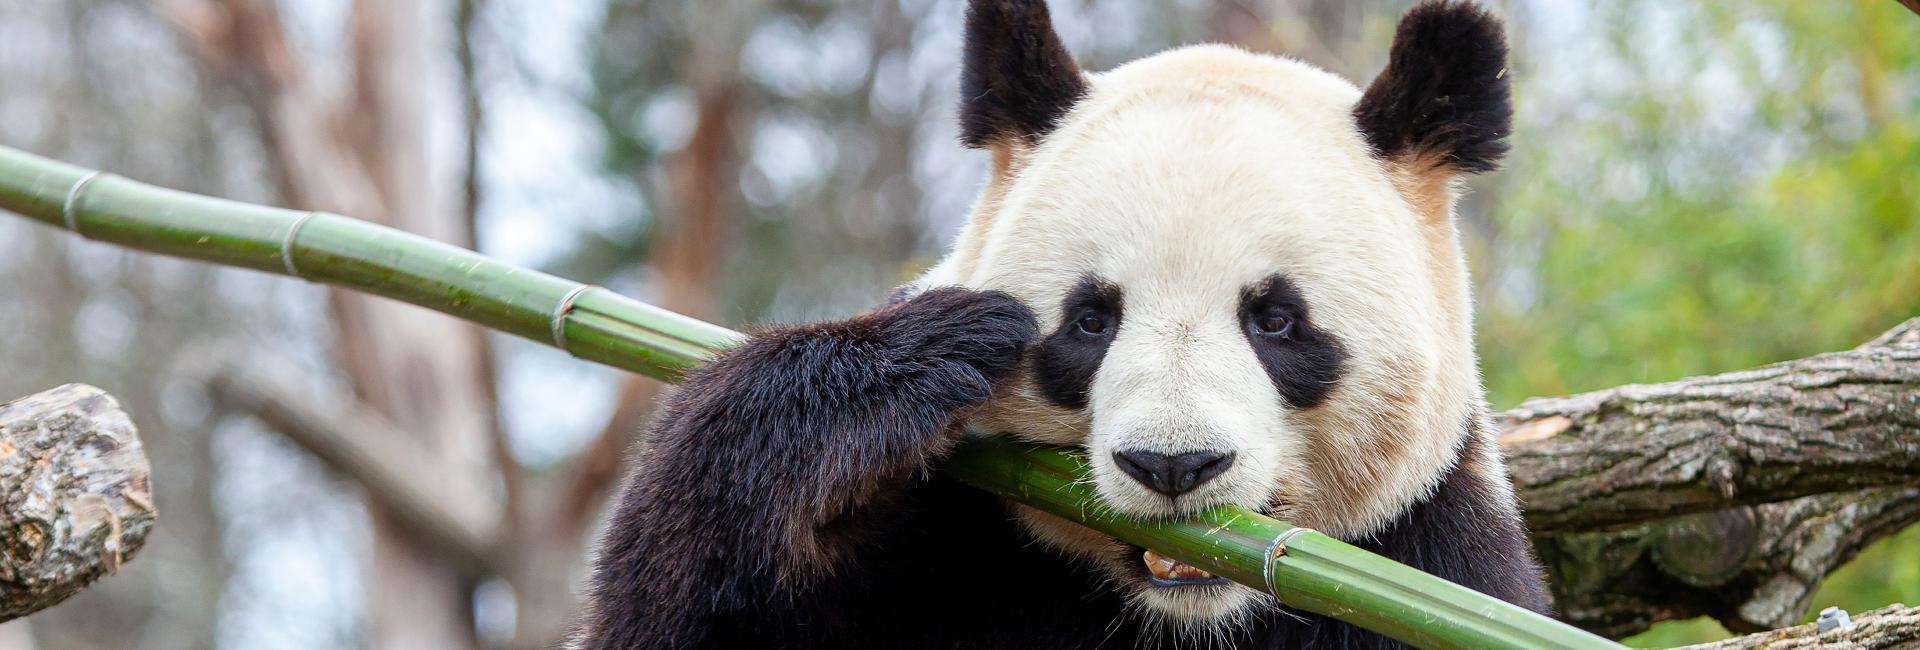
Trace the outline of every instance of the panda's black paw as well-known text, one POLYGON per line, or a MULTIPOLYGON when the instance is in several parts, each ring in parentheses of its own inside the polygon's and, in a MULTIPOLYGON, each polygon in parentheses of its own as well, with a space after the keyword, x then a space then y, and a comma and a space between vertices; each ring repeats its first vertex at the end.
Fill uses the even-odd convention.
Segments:
POLYGON ((1037 320, 1031 310, 1010 295, 1000 291, 978 291, 956 288, 936 288, 883 309, 875 314, 895 352, 913 361, 958 364, 975 372, 987 382, 996 384, 1003 380, 1017 367, 1027 343, 1038 336, 1037 320))

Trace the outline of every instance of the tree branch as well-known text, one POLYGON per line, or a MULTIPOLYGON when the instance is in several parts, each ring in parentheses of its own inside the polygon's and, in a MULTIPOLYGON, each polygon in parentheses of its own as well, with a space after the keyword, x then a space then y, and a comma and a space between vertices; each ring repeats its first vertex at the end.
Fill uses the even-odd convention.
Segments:
POLYGON ((501 514, 477 507, 485 501, 469 495, 487 493, 486 486, 463 484, 458 473, 423 470, 419 464, 434 457, 414 439, 347 395, 331 395, 316 400, 313 391, 297 387, 288 373, 266 369, 267 364, 253 358, 245 362, 229 362, 212 372, 205 383, 217 403, 254 416, 363 489, 370 500, 428 548, 438 549, 475 574, 500 574, 499 559, 493 549, 501 514), (334 405, 323 410, 310 404, 334 405))
POLYGON ((1740 507, 1639 525, 1623 530, 1537 537, 1536 541, 1562 619, 1602 635, 1618 637, 1643 631, 1654 622, 1709 615, 1737 633, 1783 627, 1800 619, 1822 578, 1871 543, 1920 521, 1920 487, 1881 488, 1808 497, 1781 503, 1740 507))
MULTIPOLYGON (((237 92, 260 122, 262 141, 278 173, 274 174, 278 191, 287 204, 363 216, 386 215, 372 180, 337 136, 343 122, 340 98, 318 87, 308 78, 307 67, 288 42, 277 8, 272 0, 161 0, 155 4, 156 11, 171 24, 208 75, 237 92)), ((361 113, 355 120, 369 119, 361 113)))
POLYGON ((1898 604, 1852 616, 1852 625, 1822 633, 1812 623, 1709 643, 1687 646, 1680 650, 1788 650, 1826 648, 1846 648, 1852 650, 1872 650, 1902 648, 1912 648, 1920 644, 1920 608, 1898 604))
MULTIPOLYGON (((237 90, 255 114, 283 204, 349 214, 447 242, 472 242, 468 221, 439 186, 428 134, 435 94, 420 91, 440 73, 434 44, 445 29, 432 3, 421 0, 357 0, 349 2, 342 34, 347 74, 339 81, 317 74, 301 57, 278 13, 279 0, 162 0, 158 5, 214 80, 237 90)), ((351 380, 357 406, 379 414, 415 445, 409 461, 432 467, 445 484, 517 487, 514 465, 496 465, 489 383, 493 380, 480 329, 406 306, 336 287, 328 291, 339 366, 351 380)), ((431 538, 455 543, 463 527, 431 516, 432 510, 396 511, 393 506, 429 508, 428 501, 387 499, 375 512, 414 520, 406 525, 376 515, 370 561, 375 570, 369 583, 369 643, 374 646, 473 645, 468 586, 462 582, 474 558, 471 546, 446 546, 465 558, 442 559, 428 549, 411 547, 389 531, 439 521, 423 530, 397 531, 413 540, 423 531, 431 538)), ((456 489, 438 493, 450 514, 493 509, 499 499, 493 489, 465 493, 456 489), (454 506, 457 496, 471 503, 454 506)), ((369 486, 369 495, 383 499, 380 486, 369 486)))
POLYGON ((1857 348, 1748 370, 1654 385, 1634 385, 1568 397, 1530 400, 1503 416, 1502 444, 1564 620, 1615 638, 1637 632, 1658 621, 1710 615, 1737 632, 1789 626, 1803 614, 1820 580, 1871 543, 1920 521, 1920 379, 1920 319, 1912 319, 1857 348))
POLYGON ((1520 492, 1529 524, 1538 533, 1593 531, 1678 515, 1870 487, 1913 484, 1920 473, 1920 377, 1920 319, 1911 320, 1862 347, 1747 370, 1653 385, 1632 385, 1568 397, 1531 399, 1503 415, 1501 441, 1520 492))
POLYGON ((101 577, 114 572, 140 550, 156 518, 149 484, 149 465, 132 422, 113 398, 93 386, 69 384, 0 405, 0 623, 58 604, 101 577))

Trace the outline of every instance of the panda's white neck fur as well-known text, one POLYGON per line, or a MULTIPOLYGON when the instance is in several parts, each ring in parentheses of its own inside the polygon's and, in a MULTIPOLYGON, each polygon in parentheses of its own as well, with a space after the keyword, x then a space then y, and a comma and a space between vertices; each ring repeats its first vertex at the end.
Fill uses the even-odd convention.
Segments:
MULTIPOLYGON (((1036 192, 1047 191, 1044 177, 1074 141, 1096 136, 1110 116, 1153 95, 1191 95, 1251 102, 1286 103, 1285 112, 1300 123, 1292 127, 1323 135, 1302 146, 1345 167, 1332 171, 1347 185, 1345 195, 1375 201, 1382 192, 1399 195, 1389 209, 1373 203, 1357 209, 1399 214, 1415 223, 1418 243, 1391 242, 1396 251, 1423 258, 1386 276, 1361 280, 1413 295, 1393 302, 1416 307, 1400 317, 1426 319, 1415 335, 1418 344, 1375 354, 1373 349, 1359 350, 1364 363, 1341 379, 1324 406, 1288 413, 1288 427, 1319 432, 1304 454, 1303 475, 1282 477, 1294 488, 1295 500, 1278 505, 1274 514, 1346 539, 1371 534, 1429 494, 1456 461, 1468 418, 1478 415, 1483 394, 1473 345, 1469 283, 1452 211, 1456 192, 1450 174, 1423 161, 1378 161, 1367 155, 1348 113, 1359 93, 1350 83, 1302 63, 1216 46, 1203 46, 1164 53, 1095 77, 1094 88, 1037 150, 1014 140, 992 147, 994 172, 949 254, 917 283, 923 286, 952 285, 1008 289, 1036 310, 1045 329, 1058 322, 1057 306, 1037 289, 1020 290, 994 268, 1009 239, 1032 235, 1015 227, 1036 192)), ((1004 408, 983 416, 992 422, 1026 421, 1013 431, 1044 441, 1068 443, 1085 434, 1086 418, 1041 404, 1030 386, 1016 385, 1004 408), (1081 429, 1051 434, 1033 430, 1038 426, 1081 429)), ((1376 332, 1360 346, 1407 329, 1364 328, 1376 332)), ((1195 111, 1215 110, 1208 105, 1195 104, 1195 111)))

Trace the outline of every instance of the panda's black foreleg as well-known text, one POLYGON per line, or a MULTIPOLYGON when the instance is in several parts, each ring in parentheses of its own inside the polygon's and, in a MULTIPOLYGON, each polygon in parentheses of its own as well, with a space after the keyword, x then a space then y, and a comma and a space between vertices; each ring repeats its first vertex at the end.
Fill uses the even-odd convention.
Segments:
POLYGON ((929 475, 929 464, 955 440, 957 416, 987 400, 997 384, 1011 372, 1037 329, 1032 312, 1004 293, 940 288, 848 320, 773 330, 753 337, 691 376, 667 404, 623 490, 595 561, 588 607, 581 625, 581 648, 684 647, 721 644, 756 627, 775 628, 802 600, 816 607, 829 577, 845 569, 849 554, 879 533, 877 526, 906 484, 929 475))

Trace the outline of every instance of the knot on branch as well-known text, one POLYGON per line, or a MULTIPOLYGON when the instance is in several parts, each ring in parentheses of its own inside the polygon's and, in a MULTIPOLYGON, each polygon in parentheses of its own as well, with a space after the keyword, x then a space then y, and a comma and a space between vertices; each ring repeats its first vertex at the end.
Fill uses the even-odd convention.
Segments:
POLYGON ((70 384, 0 405, 0 621, 9 620, 58 603, 100 577, 114 572, 140 549, 154 521, 148 463, 131 421, 110 396, 92 386, 70 384))

